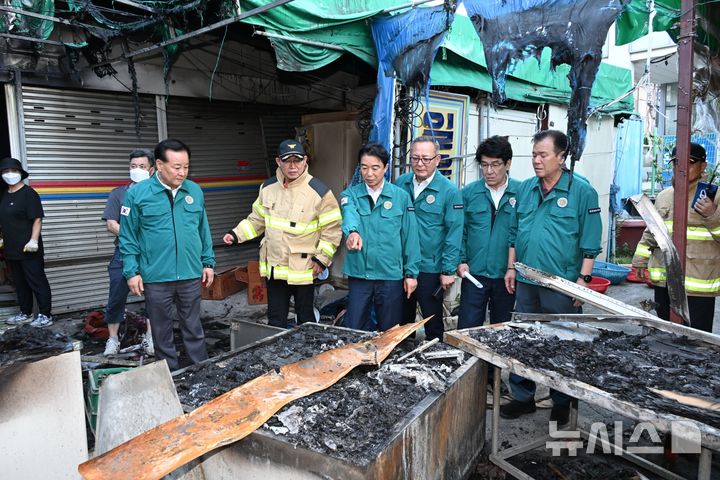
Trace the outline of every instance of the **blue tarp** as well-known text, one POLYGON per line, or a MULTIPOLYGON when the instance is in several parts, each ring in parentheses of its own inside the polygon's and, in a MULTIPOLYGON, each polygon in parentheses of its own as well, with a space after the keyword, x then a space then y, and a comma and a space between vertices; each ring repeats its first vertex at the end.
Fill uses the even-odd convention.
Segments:
POLYGON ((393 84, 396 73, 404 85, 421 89, 418 93, 426 96, 429 87, 430 69, 437 52, 454 17, 453 12, 448 11, 442 6, 413 9, 397 15, 379 18, 372 23, 372 33, 378 57, 377 86, 378 90, 374 103, 370 141, 382 144, 390 151, 391 125, 393 106, 393 84))
POLYGON ((618 126, 616 136, 615 168, 614 183, 615 188, 611 189, 615 192, 614 198, 611 198, 611 209, 616 212, 622 211, 621 199, 642 193, 642 180, 643 146, 644 129, 643 122, 639 119, 632 118, 623 120, 618 126))

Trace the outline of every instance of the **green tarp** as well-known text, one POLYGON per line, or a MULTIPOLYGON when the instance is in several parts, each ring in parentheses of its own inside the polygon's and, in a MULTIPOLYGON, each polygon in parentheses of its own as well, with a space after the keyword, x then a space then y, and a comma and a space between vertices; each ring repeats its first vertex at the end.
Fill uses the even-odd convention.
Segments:
MULTIPOLYGON (((249 18, 247 22, 263 27, 270 32, 305 40, 320 42, 342 47, 375 68, 377 61, 369 24, 370 18, 385 9, 405 4, 402 0, 330 1, 297 0, 283 7, 271 10, 265 14, 249 18)), ((457 14, 442 46, 448 53, 443 61, 439 54, 431 71, 432 85, 467 86, 490 92, 492 87, 486 64, 481 42, 469 18, 457 14)), ((564 65, 553 71, 550 67, 550 51, 546 48, 539 63, 534 57, 517 63, 508 77, 508 96, 513 99, 536 103, 552 102, 567 103, 570 97, 570 87, 566 77, 569 67, 564 65)), ((326 66, 341 56, 343 52, 273 38, 278 68, 290 71, 307 71, 326 66)), ((632 76, 629 70, 602 64, 593 88, 593 105, 601 105, 620 97, 632 88, 632 76)), ((633 99, 629 97, 605 110, 610 112, 633 111, 633 99)), ((244 11, 261 5, 263 0, 240 1, 244 11)))

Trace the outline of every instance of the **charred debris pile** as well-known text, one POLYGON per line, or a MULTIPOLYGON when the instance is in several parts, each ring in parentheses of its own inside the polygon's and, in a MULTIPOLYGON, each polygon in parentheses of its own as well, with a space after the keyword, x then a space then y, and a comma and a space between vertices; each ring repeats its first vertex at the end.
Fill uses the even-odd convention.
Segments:
POLYGON ((65 335, 54 332, 49 329, 36 328, 29 325, 23 325, 10 329, 0 334, 0 368, 7 367, 16 363, 36 361, 66 352, 72 351, 74 347, 73 339, 65 335))
POLYGON ((546 335, 537 329, 508 328, 480 330, 471 333, 472 338, 486 345, 499 354, 513 358, 533 368, 560 373, 564 376, 589 384, 616 396, 619 400, 625 400, 654 411, 667 412, 699 421, 716 428, 720 428, 720 413, 680 403, 660 396, 649 389, 664 390, 706 399, 720 399, 720 348, 695 339, 651 329, 649 334, 637 335, 603 330, 590 342, 574 340, 562 340, 555 336, 546 335))
MULTIPOLYGON (((373 459, 392 436, 396 427, 411 410, 430 394, 446 390, 450 375, 465 361, 464 353, 441 343, 398 362, 399 358, 417 347, 416 342, 408 340, 399 345, 394 353, 379 367, 358 367, 331 388, 313 395, 299 399, 281 410, 264 425, 263 430, 295 445, 357 464, 362 464, 373 459)), ((175 378, 178 395, 186 410, 193 409, 226 392, 271 370, 346 344, 367 340, 373 335, 333 328, 321 329, 301 327, 270 342, 257 345, 221 361, 203 364, 191 367, 175 378)))

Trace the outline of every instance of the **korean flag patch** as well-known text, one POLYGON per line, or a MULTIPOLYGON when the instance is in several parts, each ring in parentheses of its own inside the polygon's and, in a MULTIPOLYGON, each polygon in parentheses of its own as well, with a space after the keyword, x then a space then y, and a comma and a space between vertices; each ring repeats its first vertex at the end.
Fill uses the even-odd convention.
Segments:
POLYGON ((121 215, 125 216, 129 216, 131 210, 130 208, 126 206, 122 206, 120 212, 121 215))
POLYGON ((340 201, 341 206, 346 205, 348 202, 348 198, 346 197, 341 197, 341 203, 340 201))

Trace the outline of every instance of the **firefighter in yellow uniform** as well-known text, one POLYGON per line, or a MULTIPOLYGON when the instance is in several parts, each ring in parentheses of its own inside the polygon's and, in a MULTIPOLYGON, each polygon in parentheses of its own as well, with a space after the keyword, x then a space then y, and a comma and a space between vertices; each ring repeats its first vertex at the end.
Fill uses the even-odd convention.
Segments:
POLYGON ((268 320, 272 326, 287 327, 290 295, 294 297, 298 323, 313 321, 314 279, 330 265, 341 238, 341 214, 337 201, 332 192, 324 183, 309 174, 307 158, 302 144, 295 140, 285 140, 280 144, 276 162, 278 166, 275 176, 267 180, 261 185, 259 195, 253 205, 250 215, 222 238, 226 244, 242 243, 266 234, 260 243, 260 274, 267 279, 268 299, 268 320))
MULTIPOLYGON (((720 293, 720 209, 718 205, 720 193, 714 196, 702 195, 692 208, 698 184, 707 165, 705 148, 697 143, 691 143, 688 173, 688 214, 686 238, 686 261, 685 284, 692 327, 708 332, 712 332, 715 307, 715 299, 720 293)), ((655 291, 656 312, 661 319, 669 320, 669 307, 670 301, 666 281, 666 270, 663 259, 663 255, 653 235, 646 229, 637 247, 632 261, 637 277, 644 280, 649 275, 655 291)), ((655 202, 655 207, 663 219, 670 233, 673 229, 673 216, 674 188, 670 187, 659 193, 655 202)), ((676 168, 675 149, 672 150, 673 168, 676 168)))

